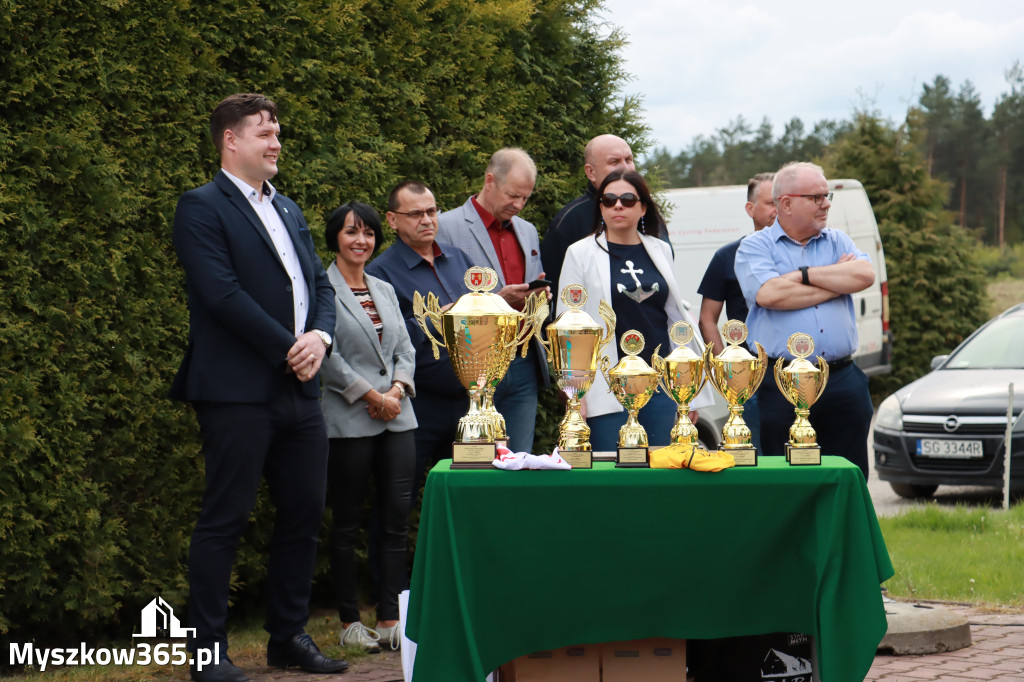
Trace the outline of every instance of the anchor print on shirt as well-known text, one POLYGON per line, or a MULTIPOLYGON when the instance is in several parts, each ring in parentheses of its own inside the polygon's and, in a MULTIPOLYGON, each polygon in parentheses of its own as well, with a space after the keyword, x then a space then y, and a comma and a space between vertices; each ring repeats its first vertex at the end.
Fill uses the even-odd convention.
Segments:
POLYGON ((644 291, 637 276, 639 274, 644 274, 644 269, 635 269, 633 261, 627 259, 625 262, 627 267, 619 270, 623 274, 630 274, 636 285, 633 290, 629 290, 621 283, 617 283, 617 291, 629 297, 635 301, 641 303, 655 293, 659 291, 659 284, 656 282, 652 284, 650 290, 644 291))

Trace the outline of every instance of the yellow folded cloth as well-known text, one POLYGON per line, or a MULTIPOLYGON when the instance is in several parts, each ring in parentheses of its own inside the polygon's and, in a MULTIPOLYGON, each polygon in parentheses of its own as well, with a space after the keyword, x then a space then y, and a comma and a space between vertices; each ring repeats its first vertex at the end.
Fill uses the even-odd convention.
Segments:
POLYGON ((722 451, 716 451, 710 452, 699 447, 686 444, 675 444, 650 451, 650 468, 688 468, 692 470, 714 472, 735 466, 734 456, 722 451))

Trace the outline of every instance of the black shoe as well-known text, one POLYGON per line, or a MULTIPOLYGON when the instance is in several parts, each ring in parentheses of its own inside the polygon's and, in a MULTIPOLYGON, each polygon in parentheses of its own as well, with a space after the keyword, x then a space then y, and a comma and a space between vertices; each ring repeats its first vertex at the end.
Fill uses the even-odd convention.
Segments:
POLYGON ((291 667, 298 667, 309 673, 339 673, 347 671, 349 666, 344 660, 328 658, 321 653, 309 634, 301 633, 283 642, 270 640, 267 647, 267 666, 284 669, 291 667))
POLYGON ((205 665, 202 671, 197 671, 195 663, 190 666, 190 674, 192 682, 249 682, 249 678, 225 656, 220 659, 217 663, 205 665))

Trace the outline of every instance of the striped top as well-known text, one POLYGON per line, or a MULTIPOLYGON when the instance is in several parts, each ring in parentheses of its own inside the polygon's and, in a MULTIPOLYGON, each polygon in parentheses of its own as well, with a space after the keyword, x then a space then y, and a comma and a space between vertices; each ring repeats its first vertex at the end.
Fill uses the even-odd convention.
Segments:
POLYGON ((367 314, 378 336, 379 342, 382 335, 383 325, 368 288, 354 289, 351 290, 356 299, 367 314))

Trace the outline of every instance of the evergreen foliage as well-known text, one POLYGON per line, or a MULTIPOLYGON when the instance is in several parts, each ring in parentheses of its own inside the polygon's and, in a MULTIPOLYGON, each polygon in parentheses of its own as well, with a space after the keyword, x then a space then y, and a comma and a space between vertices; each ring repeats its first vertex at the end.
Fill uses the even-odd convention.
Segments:
POLYGON ((863 184, 871 202, 884 245, 889 288, 890 316, 894 338, 892 374, 872 377, 872 393, 881 397, 928 372, 932 356, 947 353, 987 318, 985 280, 974 255, 976 243, 970 235, 953 223, 952 216, 942 208, 949 186, 930 177, 915 138, 904 128, 895 129, 875 116, 862 112, 857 115, 851 131, 830 147, 823 160, 827 177, 855 177, 863 184))
MULTIPOLYGON (((188 327, 182 275, 170 242, 170 224, 178 195, 209 180, 218 166, 206 129, 213 105, 232 92, 259 91, 278 101, 284 144, 276 186, 302 206, 315 233, 336 205, 356 198, 382 208, 388 189, 403 178, 421 178, 436 188, 440 205, 450 209, 480 187, 485 161, 498 146, 520 145, 535 157, 541 176, 525 217, 541 227, 584 186, 582 147, 593 134, 615 131, 642 153, 648 143, 635 100, 621 98, 620 35, 595 21, 601 0, 297 0, 287 3, 149 2, 57 0, 0 1, 0 354, 0 631, 15 637, 75 641, 75 634, 125 630, 155 595, 184 606, 187 546, 203 486, 197 427, 190 409, 165 398, 183 351, 188 327)), ((234 600, 261 603, 258 591, 270 514, 263 498, 235 563, 234 600)))

